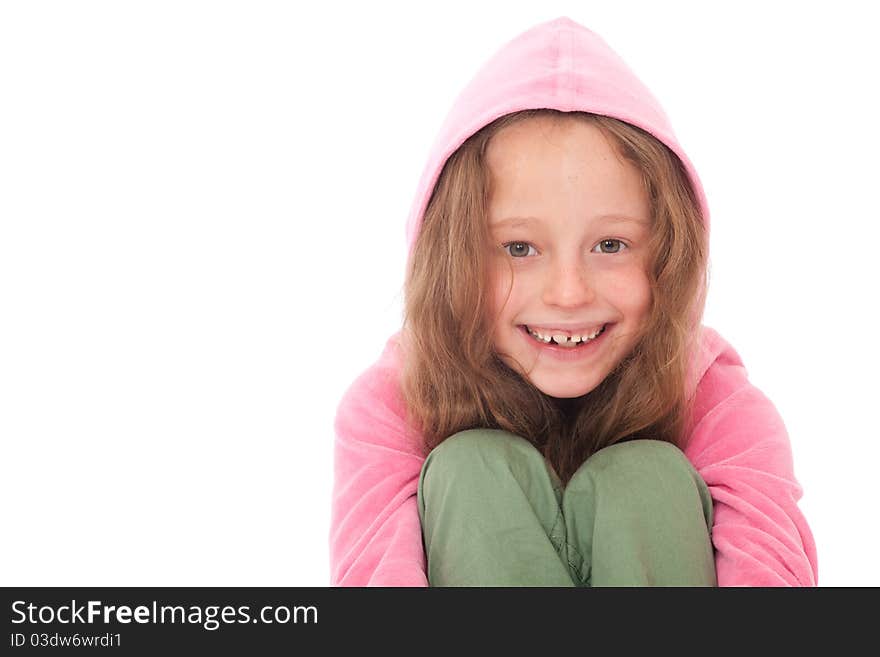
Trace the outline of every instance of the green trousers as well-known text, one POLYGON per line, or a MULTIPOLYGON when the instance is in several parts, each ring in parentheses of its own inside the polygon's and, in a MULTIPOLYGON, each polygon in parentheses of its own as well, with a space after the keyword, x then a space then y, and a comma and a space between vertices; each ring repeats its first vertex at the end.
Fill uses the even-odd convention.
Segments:
POLYGON ((473 429, 454 434, 432 450, 423 464, 418 485, 418 502, 430 586, 715 586, 714 552, 711 544, 712 500, 705 483, 679 448, 663 441, 635 440, 608 446, 586 460, 565 487, 539 451, 523 438, 503 430, 473 429))

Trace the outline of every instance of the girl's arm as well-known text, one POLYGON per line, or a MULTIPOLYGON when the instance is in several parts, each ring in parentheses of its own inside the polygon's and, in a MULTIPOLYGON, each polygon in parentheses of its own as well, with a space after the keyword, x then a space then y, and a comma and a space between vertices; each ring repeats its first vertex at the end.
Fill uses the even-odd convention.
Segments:
POLYGON ((330 546, 331 586, 427 586, 424 550, 416 498, 419 474, 424 460, 416 438, 405 424, 393 367, 389 368, 382 359, 359 377, 347 391, 339 405, 335 421, 334 474, 331 515, 330 546))
POLYGON ((736 352, 729 348, 721 353, 702 378, 698 387, 696 408, 699 416, 685 451, 709 487, 714 501, 714 519, 712 538, 716 553, 716 569, 719 586, 816 586, 818 573, 816 549, 812 533, 797 503, 803 492, 794 475, 790 441, 781 417, 770 400, 747 380, 745 369, 736 352))

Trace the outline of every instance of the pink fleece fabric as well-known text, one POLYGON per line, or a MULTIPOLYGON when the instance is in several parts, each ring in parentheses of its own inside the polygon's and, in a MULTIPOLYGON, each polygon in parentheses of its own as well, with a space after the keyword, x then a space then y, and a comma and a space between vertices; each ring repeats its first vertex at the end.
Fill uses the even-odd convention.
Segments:
MULTIPOLYGON (((714 330, 701 324, 699 346, 691 358, 689 385, 696 397, 685 454, 706 482, 714 500, 713 538, 718 586, 816 586, 818 581, 817 556, 813 535, 797 503, 803 492, 794 475, 789 436, 773 403, 749 381, 739 354, 714 330)), ((334 471, 329 542, 331 586, 427 586, 426 565, 416 498, 420 470, 425 458, 418 435, 406 422, 400 389, 401 353, 399 332, 389 338, 379 359, 351 383, 338 406, 335 422, 334 471)), ((614 117, 647 130, 677 154, 687 169, 709 229, 709 209, 697 173, 675 137, 669 121, 656 99, 601 37, 566 16, 534 26, 505 44, 486 62, 454 102, 428 157, 405 228, 410 256, 431 193, 445 161, 470 135, 500 116, 527 108, 550 108, 566 111, 580 110, 614 117)))

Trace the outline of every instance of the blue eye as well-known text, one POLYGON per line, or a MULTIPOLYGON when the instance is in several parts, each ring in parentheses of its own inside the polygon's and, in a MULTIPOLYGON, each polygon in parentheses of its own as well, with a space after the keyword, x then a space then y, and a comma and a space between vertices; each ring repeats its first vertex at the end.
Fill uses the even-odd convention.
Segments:
POLYGON ((524 257, 529 255, 529 249, 534 249, 530 244, 523 242, 509 242, 501 246, 506 250, 508 254, 516 258, 524 257), (515 252, 513 252, 508 248, 512 246, 515 252), (525 253, 522 252, 523 248, 525 249, 525 253))
MULTIPOLYGON (((599 252, 604 253, 610 253, 612 254, 620 252, 624 248, 628 248, 621 240, 617 239, 606 239, 599 242, 596 247, 604 247, 610 245, 609 248, 613 248, 615 244, 618 245, 618 248, 610 251, 605 251, 604 248, 599 252)), ((595 246, 593 251, 595 252, 595 246)))

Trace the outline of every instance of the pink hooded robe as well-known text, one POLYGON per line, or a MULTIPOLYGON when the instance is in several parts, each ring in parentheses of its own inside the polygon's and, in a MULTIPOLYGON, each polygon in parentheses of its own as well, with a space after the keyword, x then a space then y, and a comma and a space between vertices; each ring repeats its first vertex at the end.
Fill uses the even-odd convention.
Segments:
MULTIPOLYGON (((771 401, 750 383, 739 355, 716 331, 701 324, 699 346, 691 361, 690 384, 696 395, 685 454, 709 486, 714 502, 713 540, 718 586, 815 586, 817 582, 817 554, 811 531, 797 504, 803 492, 794 475, 790 443, 783 421, 771 401)), ((351 383, 339 404, 335 420, 334 475, 329 542, 332 586, 427 586, 426 562, 417 507, 417 483, 425 456, 418 435, 406 423, 399 381, 402 356, 398 333, 389 338, 379 359, 351 383)), ((551 108, 563 111, 579 110, 614 117, 648 131, 675 152, 687 168, 708 229, 709 211, 697 173, 678 143, 668 119, 654 96, 599 36, 565 16, 533 27, 507 43, 481 68, 454 103, 431 150, 406 226, 410 255, 426 205, 446 159, 473 133, 502 115, 529 108, 551 108)))

